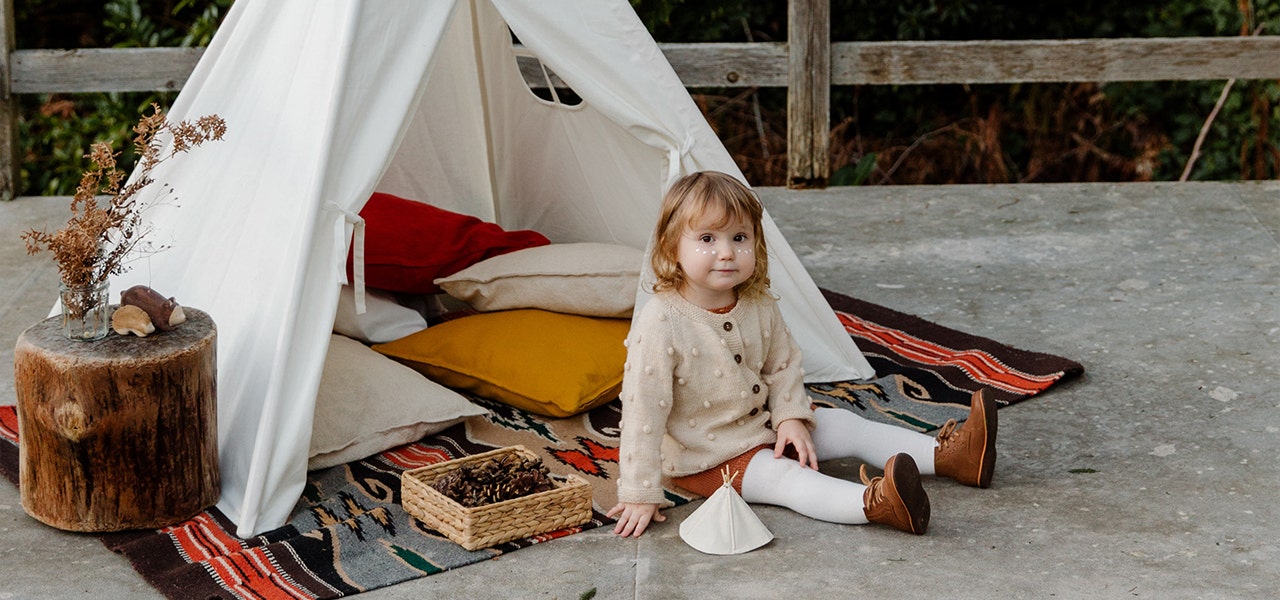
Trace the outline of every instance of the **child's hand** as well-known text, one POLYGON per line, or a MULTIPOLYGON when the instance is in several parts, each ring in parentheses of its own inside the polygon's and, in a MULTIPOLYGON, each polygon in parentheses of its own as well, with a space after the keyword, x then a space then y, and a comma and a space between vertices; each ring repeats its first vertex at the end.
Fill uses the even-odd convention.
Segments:
POLYGON ((614 533, 624 537, 632 536, 639 537, 651 522, 662 522, 667 518, 661 514, 657 504, 634 503, 619 502, 605 515, 612 518, 616 515, 621 514, 615 526, 614 533))
POLYGON ((818 461, 816 451, 809 431, 803 422, 797 419, 788 419, 778 424, 776 428, 777 436, 777 441, 775 445, 775 458, 781 458, 787 445, 794 447, 797 454, 797 459, 800 464, 818 471, 818 461))

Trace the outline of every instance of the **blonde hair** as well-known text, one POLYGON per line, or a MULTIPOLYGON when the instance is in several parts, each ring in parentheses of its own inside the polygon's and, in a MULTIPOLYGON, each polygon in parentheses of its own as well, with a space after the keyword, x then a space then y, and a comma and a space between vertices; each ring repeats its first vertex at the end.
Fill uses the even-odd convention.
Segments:
POLYGON ((724 217, 716 226, 738 221, 750 223, 753 231, 755 267, 753 275, 734 289, 741 298, 765 294, 769 286, 767 249, 762 225, 763 207, 754 193, 737 179, 724 173, 713 171, 701 171, 682 177, 671 186, 665 195, 654 234, 655 244, 650 260, 656 278, 652 291, 680 290, 686 283, 685 274, 678 261, 679 243, 683 232, 696 220, 708 214, 720 213, 724 217))

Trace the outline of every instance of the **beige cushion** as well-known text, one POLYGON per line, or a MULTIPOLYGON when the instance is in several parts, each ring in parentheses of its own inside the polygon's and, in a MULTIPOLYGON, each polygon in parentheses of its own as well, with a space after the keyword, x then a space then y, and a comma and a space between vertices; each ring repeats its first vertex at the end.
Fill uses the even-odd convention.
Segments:
POLYGON ((628 246, 594 243, 569 243, 529 248, 486 259, 450 276, 434 281, 451 296, 464 301, 480 311, 495 311, 522 308, 534 308, 570 314, 599 317, 626 318, 632 314, 644 256, 643 251, 628 246))
POLYGON ((417 372, 368 348, 359 342, 339 335, 332 334, 317 398, 309 456, 308 470, 324 468, 360 459, 394 447, 416 441, 471 416, 483 415, 487 412, 461 395, 426 378, 417 372))

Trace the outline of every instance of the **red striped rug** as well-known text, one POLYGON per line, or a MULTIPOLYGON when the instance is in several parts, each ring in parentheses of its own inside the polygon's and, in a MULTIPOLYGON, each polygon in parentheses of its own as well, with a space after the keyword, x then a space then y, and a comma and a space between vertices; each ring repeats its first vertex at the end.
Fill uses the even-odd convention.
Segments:
MULTIPOLYGON (((302 499, 288 525, 249 540, 233 536, 234 527, 215 508, 171 528, 100 535, 104 545, 127 556, 141 576, 169 598, 336 598, 460 567, 607 523, 600 509, 613 506, 617 457, 617 427, 621 411, 617 401, 571 419, 548 419, 477 399, 491 410, 491 414, 373 457, 310 474, 302 499), (540 454, 555 472, 575 472, 593 483, 594 519, 583 526, 468 552, 406 514, 400 506, 399 474, 407 469, 518 443, 540 454)), ((1021 401, 1084 371, 1079 363, 1056 356, 1021 350, 840 294, 824 292, 839 318, 878 373, 873 380, 810 385, 811 396, 817 403, 848 409, 867 417, 929 432, 951 418, 964 418, 970 393, 982 387, 1002 406, 1021 401)), ((18 431, 14 407, 0 407, 0 472, 16 483, 18 431)), ((668 489, 668 497, 679 505, 692 499, 668 489)))

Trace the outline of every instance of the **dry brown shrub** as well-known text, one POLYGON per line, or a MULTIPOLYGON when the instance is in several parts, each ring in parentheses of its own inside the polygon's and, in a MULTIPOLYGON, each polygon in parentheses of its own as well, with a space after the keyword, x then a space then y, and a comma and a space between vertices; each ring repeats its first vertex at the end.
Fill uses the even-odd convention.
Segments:
MULTIPOLYGON (((830 136, 831 173, 875 154, 875 169, 864 182, 877 185, 1089 181, 1148 181, 1154 176, 1160 154, 1169 148, 1169 138, 1141 119, 1126 119, 1116 116, 1100 86, 1091 83, 1011 86, 1006 101, 994 101, 970 89, 967 104, 953 113, 939 116, 937 128, 907 140, 864 133, 851 117, 833 125, 830 136)), ((786 185, 786 110, 760 109, 753 89, 730 94, 698 94, 693 97, 749 181, 754 185, 777 186, 786 185)), ((1274 144, 1269 148, 1249 149, 1253 153, 1267 157, 1275 153, 1274 144)))
POLYGON ((756 90, 752 88, 732 95, 703 93, 693 95, 694 100, 707 118, 715 132, 751 184, 759 186, 785 186, 787 165, 787 148, 785 111, 769 111, 761 107, 756 90))

